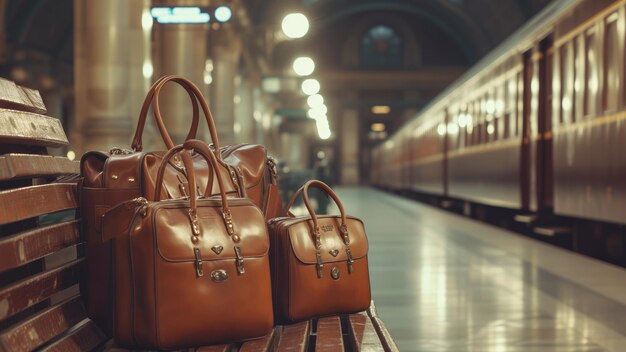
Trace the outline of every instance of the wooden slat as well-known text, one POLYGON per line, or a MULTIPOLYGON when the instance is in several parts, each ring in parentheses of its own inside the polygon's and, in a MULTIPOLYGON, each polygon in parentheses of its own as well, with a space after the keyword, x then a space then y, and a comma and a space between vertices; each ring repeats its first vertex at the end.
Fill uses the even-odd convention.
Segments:
POLYGON ((348 334, 352 344, 353 351, 386 351, 379 338, 375 328, 372 323, 369 316, 365 314, 352 314, 348 316, 348 334))
POLYGON ((275 329, 271 333, 262 338, 246 342, 239 348, 239 352, 265 352, 272 351, 274 343, 275 329))
POLYGON ((0 155, 0 181, 10 180, 20 178, 47 176, 53 176, 69 174, 79 174, 79 161, 72 161, 64 157, 58 157, 45 155, 23 154, 11 154, 0 155))
POLYGON ((67 264, 53 270, 42 273, 0 289, 0 320, 3 320, 16 314, 31 306, 48 298, 53 294, 69 287, 77 283, 79 279, 82 259, 67 264))
POLYGON ((48 213, 75 208, 77 206, 76 193, 76 185, 73 183, 56 183, 44 185, 25 187, 0 192, 0 224, 4 224, 22 220, 48 213))
POLYGON ((62 126, 60 120, 42 115, 29 112, 0 108, 0 143, 36 145, 40 146, 57 147, 68 145, 68 141, 62 126))
POLYGON ((206 346, 200 347, 196 349, 196 352, 230 352, 234 350, 235 350, 235 346, 231 345, 232 344, 228 344, 226 345, 206 346))
POLYGON ((277 352, 303 352, 307 350, 310 331, 310 322, 306 321, 300 323, 284 326, 281 332, 277 348, 277 352))
POLYGON ((317 352, 329 352, 344 351, 343 339, 340 319, 337 315, 336 317, 319 318, 317 325, 317 336, 315 350, 317 352))
POLYGON ((376 317, 378 316, 376 307, 373 300, 370 303, 370 307, 366 310, 367 313, 371 318, 376 317))
POLYGON ((371 319, 374 326, 383 345, 386 351, 391 352, 395 352, 399 351, 397 346, 391 335, 388 331, 381 319, 375 316, 371 318, 371 319))
POLYGON ((17 352, 25 351, 30 351, 46 343, 69 329, 86 318, 86 313, 81 299, 78 297, 48 309, 27 320, 16 325, 7 330, 0 335, 0 341, 6 350, 17 352))
POLYGON ((0 272, 19 266, 53 253, 62 249, 78 244, 79 240, 79 220, 71 221, 44 227, 38 228, 0 239, 0 272))
POLYGON ((90 351, 103 344, 108 338, 91 320, 86 320, 80 324, 72 331, 54 343, 42 349, 42 351, 53 352, 69 352, 90 351))
POLYGON ((42 99, 38 91, 17 85, 12 81, 0 78, 0 107, 4 108, 27 111, 41 114, 45 114, 47 112, 42 99))
POLYGON ((395 342, 383 322, 378 316, 377 310, 373 300, 372 299, 370 306, 367 310, 367 313, 371 320, 386 351, 394 352, 399 350, 395 342))

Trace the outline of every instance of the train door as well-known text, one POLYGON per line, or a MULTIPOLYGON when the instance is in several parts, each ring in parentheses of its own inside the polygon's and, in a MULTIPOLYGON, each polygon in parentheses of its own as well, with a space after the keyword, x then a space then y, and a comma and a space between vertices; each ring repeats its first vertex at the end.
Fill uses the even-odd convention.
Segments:
POLYGON ((523 208, 532 211, 541 212, 551 209, 553 193, 552 166, 551 90, 553 43, 551 35, 542 40, 532 49, 527 51, 523 56, 524 68, 523 122, 522 131, 522 153, 520 170, 521 174, 521 196, 523 208))
POLYGON ((541 212, 551 210, 553 205, 553 176, 552 153, 552 81, 553 59, 554 48, 551 34, 539 43, 539 56, 535 65, 538 69, 538 78, 539 82, 537 102, 537 124, 535 170, 536 188, 536 201, 537 211, 541 212))

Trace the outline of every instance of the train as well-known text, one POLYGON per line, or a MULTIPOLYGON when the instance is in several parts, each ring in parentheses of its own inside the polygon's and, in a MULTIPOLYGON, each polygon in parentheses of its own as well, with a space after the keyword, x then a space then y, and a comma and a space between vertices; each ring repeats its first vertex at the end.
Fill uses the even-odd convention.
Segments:
POLYGON ((474 208, 495 210, 498 214, 508 214, 534 228, 534 233, 549 235, 568 234, 572 249, 599 257, 607 256, 613 261, 625 265, 626 211, 626 55, 626 1, 590 0, 559 0, 552 3, 459 78, 387 139, 372 150, 370 176, 373 185, 396 192, 436 197, 452 204, 461 204, 465 210, 474 208))

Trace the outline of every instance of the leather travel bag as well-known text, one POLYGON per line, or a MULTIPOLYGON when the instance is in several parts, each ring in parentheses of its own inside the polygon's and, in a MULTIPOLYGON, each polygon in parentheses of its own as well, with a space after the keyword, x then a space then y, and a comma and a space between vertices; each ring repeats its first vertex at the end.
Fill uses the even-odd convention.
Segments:
POLYGON ((156 177, 155 201, 138 198, 122 203, 106 212, 103 218, 103 232, 113 238, 114 306, 114 338, 117 344, 127 347, 158 349, 171 349, 245 340, 263 336, 273 329, 272 305, 269 263, 269 241, 264 216, 258 207, 247 198, 230 198, 226 196, 225 179, 219 172, 214 173, 218 186, 219 196, 197 198, 196 187, 189 188, 189 198, 159 200, 168 161, 176 155, 180 155, 186 170, 189 184, 195 183, 195 170, 190 154, 180 149, 194 149, 197 155, 207 159, 213 170, 219 169, 219 161, 202 141, 191 140, 164 155, 156 177))
POLYGON ((313 180, 306 183, 293 197, 287 209, 287 216, 268 220, 268 228, 270 235, 270 250, 275 320, 280 323, 294 322, 321 316, 358 312, 369 308, 371 298, 367 256, 368 244, 363 222, 356 218, 347 216, 340 200, 328 185, 318 180, 313 180), (326 193, 334 200, 340 211, 340 215, 317 216, 309 200, 308 191, 311 187, 318 188, 326 193), (288 210, 300 193, 310 215, 295 217, 288 210))
MULTIPOLYGON (((157 127, 168 149, 174 146, 161 117, 159 106, 159 97, 162 87, 169 82, 174 82, 182 86, 188 93, 193 107, 193 118, 187 140, 195 137, 199 121, 199 104, 206 118, 214 147, 221 152, 216 154, 218 163, 217 170, 225 180, 224 191, 230 195, 247 196, 270 217, 280 213, 281 205, 277 184, 275 163, 267 156, 264 146, 245 144, 220 148, 213 119, 207 104, 198 88, 185 78, 178 76, 165 76, 158 80, 149 91, 143 105, 132 145, 132 151, 116 148, 111 149, 109 153, 97 152, 88 152, 81 159, 81 171, 82 179, 79 184, 80 210, 83 231, 86 241, 86 272, 81 289, 85 298, 88 314, 106 333, 111 334, 111 311, 112 307, 110 243, 103 241, 101 226, 102 215, 110 208, 122 202, 138 197, 155 198, 156 174, 162 163, 164 151, 148 152, 143 151, 142 134, 150 106, 152 106, 157 127)), ((189 185, 186 180, 184 167, 179 156, 175 155, 165 168, 162 191, 162 197, 177 198, 189 195, 189 185)), ((198 182, 195 186, 199 193, 218 194, 218 189, 207 164, 198 154, 192 158, 198 182)))

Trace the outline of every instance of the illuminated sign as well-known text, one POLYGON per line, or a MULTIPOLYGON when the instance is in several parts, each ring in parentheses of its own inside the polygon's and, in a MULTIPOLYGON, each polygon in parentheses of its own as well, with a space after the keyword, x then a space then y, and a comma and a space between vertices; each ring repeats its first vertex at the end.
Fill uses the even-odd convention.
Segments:
POLYGON ((232 10, 227 6, 210 7, 151 7, 151 15, 159 24, 204 24, 209 23, 213 19, 223 23, 230 21, 232 18, 232 10))

